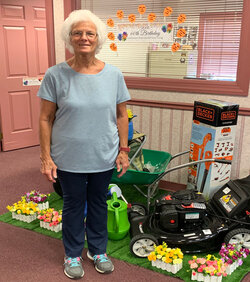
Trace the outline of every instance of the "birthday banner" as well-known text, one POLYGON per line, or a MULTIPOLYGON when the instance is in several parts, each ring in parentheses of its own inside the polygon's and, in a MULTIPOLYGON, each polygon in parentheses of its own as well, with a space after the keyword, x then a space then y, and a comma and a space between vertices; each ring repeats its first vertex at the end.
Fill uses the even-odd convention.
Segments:
POLYGON ((122 35, 122 34, 126 33, 127 35, 126 37, 127 41, 131 42, 173 42, 173 23, 168 22, 170 23, 143 23, 123 24, 121 23, 117 24, 117 32, 122 35))

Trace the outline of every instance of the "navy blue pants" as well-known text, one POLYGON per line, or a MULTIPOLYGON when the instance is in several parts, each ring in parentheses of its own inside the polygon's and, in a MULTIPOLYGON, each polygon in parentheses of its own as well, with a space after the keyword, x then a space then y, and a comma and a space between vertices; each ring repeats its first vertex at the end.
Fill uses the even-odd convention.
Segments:
POLYGON ((108 171, 96 173, 75 173, 58 170, 58 177, 63 193, 63 205, 62 228, 63 242, 65 250, 65 254, 70 257, 76 257, 81 256, 84 247, 85 237, 84 212, 86 201, 87 203, 87 210, 86 229, 88 248, 92 255, 105 253, 108 239, 107 226, 107 200, 108 188, 112 175, 113 169, 108 171))

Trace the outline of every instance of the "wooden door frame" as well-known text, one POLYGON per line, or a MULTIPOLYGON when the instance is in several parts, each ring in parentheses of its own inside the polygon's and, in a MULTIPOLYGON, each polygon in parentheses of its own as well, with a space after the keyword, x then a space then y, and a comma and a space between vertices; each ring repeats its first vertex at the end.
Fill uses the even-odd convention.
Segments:
MULTIPOLYGON (((53 4, 53 0, 45 0, 46 14, 46 21, 47 35, 48 53, 48 57, 49 67, 50 67, 56 64, 55 48, 54 27, 54 19, 53 12, 54 14, 53 4)), ((80 9, 80 1, 78 0, 65 0, 63 1, 64 7, 64 18, 66 18, 70 12, 76 9, 80 9)), ((70 54, 67 50, 66 53, 66 58, 71 55, 70 54)))
POLYGON ((46 16, 46 23, 47 37, 48 55, 48 63, 49 67, 50 67, 56 64, 55 49, 54 29, 54 25, 53 8, 53 0, 45 0, 46 16))

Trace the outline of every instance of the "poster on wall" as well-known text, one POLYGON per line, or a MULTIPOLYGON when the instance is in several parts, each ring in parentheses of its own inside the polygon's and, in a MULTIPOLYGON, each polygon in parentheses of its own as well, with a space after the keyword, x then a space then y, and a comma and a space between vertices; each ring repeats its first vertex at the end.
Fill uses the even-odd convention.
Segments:
POLYGON ((126 33, 127 35, 127 39, 131 42, 173 42, 173 23, 136 23, 132 24, 117 24, 117 33, 120 34, 126 33))
POLYGON ((174 42, 176 42, 182 45, 182 49, 185 50, 189 49, 193 50, 197 48, 198 40, 198 26, 196 25, 192 26, 188 25, 182 25, 184 26, 179 25, 174 28, 174 34, 175 34, 174 38, 174 42), (179 39, 176 35, 178 31, 178 29, 185 29, 186 33, 186 35, 180 38, 179 36, 179 39), (189 47, 191 48, 188 48, 189 47))

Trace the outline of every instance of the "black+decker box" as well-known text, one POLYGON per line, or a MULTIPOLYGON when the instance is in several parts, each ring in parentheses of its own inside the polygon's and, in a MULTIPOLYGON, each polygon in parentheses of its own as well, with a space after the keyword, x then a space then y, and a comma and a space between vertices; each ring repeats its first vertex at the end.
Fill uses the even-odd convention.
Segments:
POLYGON ((237 123, 238 113, 239 109, 239 105, 228 102, 212 99, 204 101, 195 101, 194 103, 194 107, 193 120, 196 120, 209 125, 217 127, 218 126, 232 125, 236 125, 237 123))
MULTIPOLYGON (((211 100, 201 101, 194 101, 194 108, 189 157, 190 162, 195 161, 215 158, 220 159, 224 159, 232 161, 235 144, 236 128, 238 115, 239 105, 228 102, 212 99, 211 100)), ((188 188, 197 190, 202 193, 205 198, 209 198, 222 186, 229 181, 231 172, 231 165, 227 164, 206 162, 190 166, 188 170, 188 188)))

